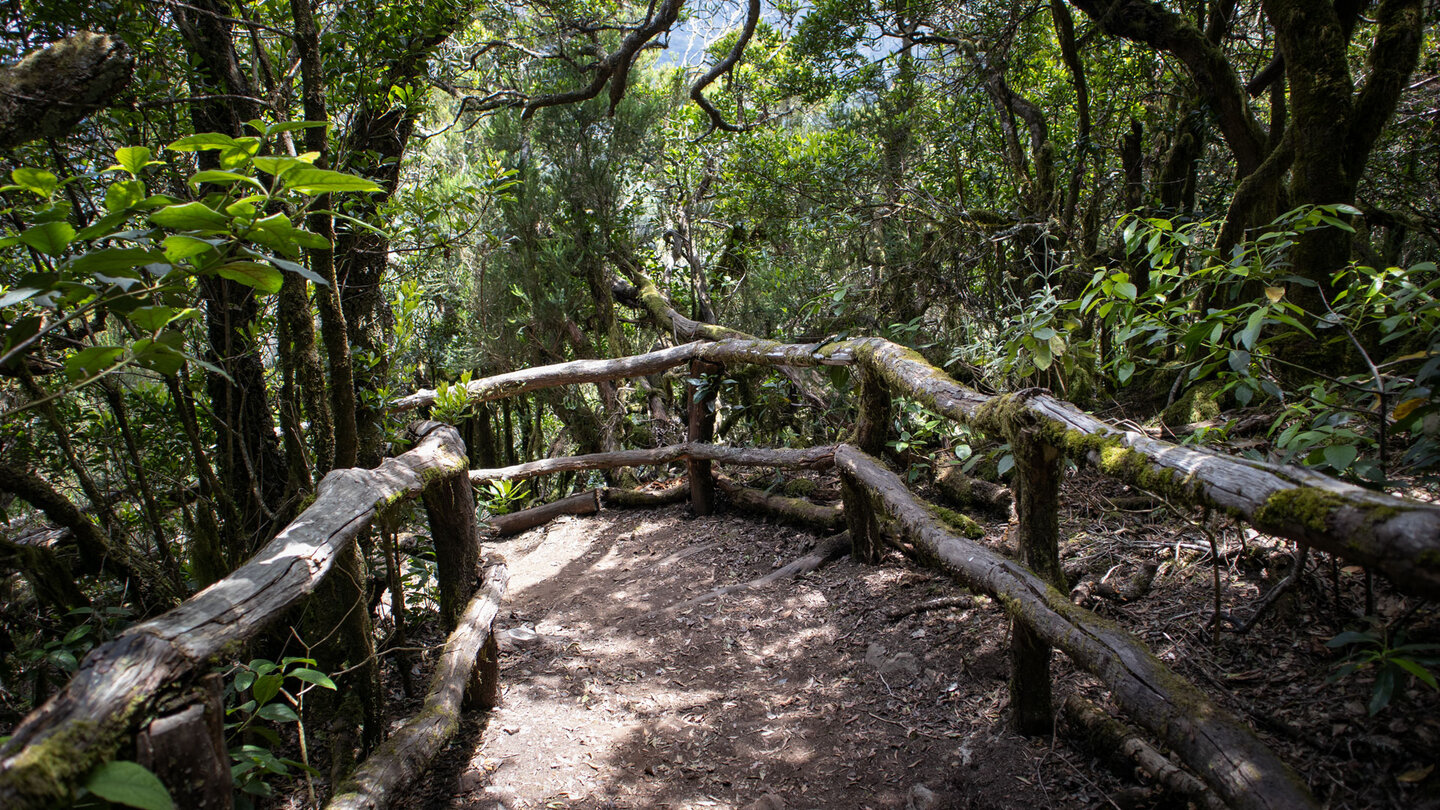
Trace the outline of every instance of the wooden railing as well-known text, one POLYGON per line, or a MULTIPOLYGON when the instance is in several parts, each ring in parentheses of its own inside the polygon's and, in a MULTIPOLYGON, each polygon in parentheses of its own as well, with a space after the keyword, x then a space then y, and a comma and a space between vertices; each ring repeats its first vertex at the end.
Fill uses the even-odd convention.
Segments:
MULTIPOLYGON (((543 388, 652 374, 689 363, 693 374, 715 374, 741 363, 783 367, 802 385, 794 369, 822 365, 854 367, 859 383, 859 414, 852 442, 825 448, 766 450, 718 447, 708 442, 714 414, 691 397, 690 442, 672 447, 543 460, 498 470, 469 471, 473 481, 685 460, 694 508, 703 513, 711 509, 711 463, 839 467, 852 548, 858 560, 878 558, 881 516, 897 528, 906 553, 999 600, 1015 617, 1012 705, 1022 729, 1051 725, 1049 657, 1052 644, 1108 685, 1118 705, 1175 751, 1228 805, 1246 808, 1314 807, 1306 785, 1242 723, 1159 662, 1140 641, 1067 600, 1058 564, 1058 494, 1063 457, 1090 462, 1106 474, 1181 504, 1214 508, 1256 527, 1382 571, 1403 591, 1429 598, 1440 596, 1440 507, 1373 492, 1305 469, 1267 464, 1172 444, 1097 419, 1041 391, 990 397, 965 388, 909 349, 872 337, 822 344, 782 344, 684 320, 642 284, 639 297, 674 335, 708 338, 633 357, 556 364, 473 381, 466 386, 472 401, 489 401, 543 388), (1016 462, 1016 500, 1023 565, 955 533, 876 458, 884 447, 892 397, 905 395, 962 424, 1009 440, 1016 462)), ((441 563, 442 612, 459 622, 426 708, 336 792, 333 807, 380 807, 400 784, 416 775, 452 730, 461 695, 453 684, 468 679, 504 588, 504 568, 498 566, 463 618, 460 613, 474 581, 479 551, 462 515, 473 513, 463 446, 453 428, 427 423, 416 448, 371 470, 342 470, 325 477, 315 503, 244 567, 172 611, 95 649, 66 688, 26 719, 0 753, 0 805, 41 808, 66 791, 128 738, 163 696, 192 685, 210 662, 260 630, 315 587, 335 556, 393 499, 425 493, 441 563)), ((392 404, 396 411, 425 407, 437 393, 422 390, 392 404)))
MULTIPOLYGON (((442 509, 431 509, 431 528, 436 550, 442 615, 465 619, 447 647, 441 673, 464 679, 477 663, 475 651, 490 639, 490 620, 505 588, 505 566, 493 566, 475 598, 479 556, 472 491, 464 475, 468 464, 464 446, 453 427, 431 422, 412 426, 415 448, 370 470, 349 469, 330 472, 319 484, 316 500, 245 565, 165 614, 132 627, 89 653, 65 688, 24 719, 0 751, 0 808, 46 808, 69 795, 90 771, 136 735, 173 727, 173 703, 218 701, 218 693, 190 694, 214 664, 234 655, 240 645, 277 620, 321 583, 338 555, 390 504, 422 494, 442 509), (146 720, 163 707, 167 715, 151 723, 146 720)), ((454 702, 444 683, 435 680, 426 707, 450 708, 434 715, 454 725, 454 702)), ((213 778, 223 780, 225 801, 229 798, 230 762, 222 749, 213 778)), ((195 713, 197 722, 213 722, 216 712, 195 713)), ((192 769, 207 751, 195 750, 192 769)), ((424 731, 411 736, 435 743, 424 731)))

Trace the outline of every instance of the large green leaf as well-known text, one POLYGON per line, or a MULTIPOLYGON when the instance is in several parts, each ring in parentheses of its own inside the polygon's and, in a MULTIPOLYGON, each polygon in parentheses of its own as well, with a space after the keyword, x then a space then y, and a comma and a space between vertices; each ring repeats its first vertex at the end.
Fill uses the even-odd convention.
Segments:
POLYGON ((230 222, 230 218, 198 202, 189 202, 184 204, 168 206, 151 213, 149 219, 158 226, 179 230, 202 231, 220 231, 226 229, 230 222))
POLYGON ((270 265, 249 261, 233 261, 220 266, 215 272, 222 277, 253 287, 270 294, 278 293, 283 283, 283 278, 279 270, 270 265))
POLYGON ((26 190, 30 191, 38 196, 48 198, 58 186, 58 179, 53 173, 43 170, 25 167, 21 167, 12 171, 11 176, 15 184, 26 190))
POLYGON ((49 222, 33 226, 18 234, 20 241, 39 252, 52 257, 60 257, 75 236, 75 229, 66 222, 49 222))
POLYGON ((165 255, 159 252, 141 248, 128 248, 113 247, 94 250, 73 258, 68 265, 71 270, 81 273, 95 273, 108 274, 165 261, 165 255))
POLYGON ((147 147, 140 147, 122 147, 115 150, 115 155, 119 167, 136 176, 147 166, 157 162, 152 160, 152 151, 147 147))
POLYGON ((86 784, 91 792, 110 802, 147 810, 173 810, 174 804, 168 791, 158 777, 147 769, 135 762, 111 761, 101 765, 92 772, 86 784))
POLYGON ((182 138, 170 144, 167 148, 173 151, 189 152, 222 149, 232 148, 237 145, 236 139, 220 133, 200 133, 182 138))
POLYGON ((177 234, 166 237, 163 243, 166 257, 170 262, 177 262, 193 258, 213 249, 221 243, 217 240, 203 239, 186 235, 177 234))
POLYGON ((380 191, 381 187, 372 181, 364 178, 339 172, 316 168, 312 166, 302 166, 285 173, 284 180, 287 187, 305 194, 318 194, 336 192, 363 192, 380 191))
POLYGON ((84 349, 67 357, 64 362, 65 371, 68 378, 72 382, 94 375, 115 363, 125 352, 124 347, 112 346, 96 346, 84 349))

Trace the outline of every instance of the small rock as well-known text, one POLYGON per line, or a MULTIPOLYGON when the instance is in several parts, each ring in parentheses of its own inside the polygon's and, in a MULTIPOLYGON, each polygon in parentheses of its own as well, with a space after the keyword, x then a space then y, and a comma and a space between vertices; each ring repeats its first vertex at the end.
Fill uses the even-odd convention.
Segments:
POLYGON ((939 796, 922 783, 917 783, 910 788, 907 794, 906 805, 906 810, 933 810, 939 806, 939 796))
POLYGON ((868 664, 873 667, 878 668, 885 662, 886 648, 877 642, 872 642, 869 646, 866 653, 865 659, 868 664))
POLYGON ((742 810, 786 810, 786 803, 778 796, 774 794, 765 794, 755 801, 745 806, 742 810))
POLYGON ((920 671, 920 664, 915 655, 907 652, 897 654, 879 667, 879 673, 889 683, 897 685, 908 684, 916 678, 920 671))

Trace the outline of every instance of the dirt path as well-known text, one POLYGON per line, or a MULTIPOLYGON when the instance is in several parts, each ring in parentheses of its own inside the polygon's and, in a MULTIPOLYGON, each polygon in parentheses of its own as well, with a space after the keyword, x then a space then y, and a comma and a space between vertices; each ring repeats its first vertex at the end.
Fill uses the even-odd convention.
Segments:
MULTIPOLYGON (((926 600, 964 595, 953 582, 920 569, 891 552, 879 566, 857 566, 845 557, 812 574, 682 609, 664 612, 716 587, 755 580, 806 554, 825 539, 734 515, 694 519, 678 506, 561 520, 493 546, 512 566, 511 594, 498 626, 505 628, 502 707, 489 719, 466 716, 460 734, 404 807, 410 810, 557 808, 720 808, 728 810, 835 808, 1154 809, 1185 806, 1122 767, 1123 780, 1062 736, 1053 741, 1017 737, 1007 727, 1008 620, 986 597, 962 598, 955 607, 914 612, 926 600)), ((1078 475, 1067 482, 1062 558, 1072 576, 1122 586, 1142 568, 1155 573, 1154 588, 1140 595, 1076 597, 1145 640, 1159 657, 1251 725, 1299 771, 1329 808, 1440 807, 1440 693, 1407 680, 1390 707, 1372 716, 1365 708, 1374 684, 1373 670, 1332 684, 1339 657, 1325 645, 1363 602, 1363 575, 1314 562, 1302 585, 1245 637, 1226 633, 1217 646, 1204 626, 1213 598, 1210 547, 1194 525, 1158 509, 1117 509, 1108 499, 1128 494, 1078 475)), ((1223 523, 1217 530, 1225 612, 1243 618, 1286 570, 1293 547, 1223 523)), ((1374 598, 1385 616, 1410 616, 1413 641, 1440 640, 1440 614, 1381 590, 1374 598)), ((1104 689, 1059 654, 1052 664, 1057 702, 1072 690, 1104 703, 1104 689)), ((1000 522, 984 542, 997 544, 1005 528, 1000 522)))
POLYGON ((512 566, 511 597, 500 624, 509 631, 502 660, 503 705, 483 728, 474 717, 409 808, 711 808, 934 807, 1093 807, 1102 798, 1097 775, 1075 755, 1015 736, 1005 728, 1005 619, 990 603, 891 620, 886 610, 959 591, 939 578, 902 565, 859 568, 846 558, 813 575, 665 615, 648 615, 720 585, 757 578, 795 558, 819 542, 812 534, 730 517, 687 518, 683 506, 656 511, 608 512, 597 518, 561 520, 496 546, 512 566))

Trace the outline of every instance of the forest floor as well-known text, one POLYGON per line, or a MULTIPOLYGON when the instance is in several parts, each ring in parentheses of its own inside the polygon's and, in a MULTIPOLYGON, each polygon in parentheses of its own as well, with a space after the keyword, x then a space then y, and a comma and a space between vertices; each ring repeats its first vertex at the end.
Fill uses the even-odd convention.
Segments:
MULTIPOLYGON (((508 601, 500 616, 502 705, 489 716, 466 716, 459 735, 401 806, 410 810, 449 808, 704 808, 758 810, 821 808, 1184 808, 1137 772, 1104 765, 1061 725, 1049 739, 1020 737, 1007 726, 1008 620, 998 604, 980 596, 940 609, 914 610, 928 600, 965 595, 959 586, 892 553, 879 565, 861 566, 844 557, 811 574, 675 610, 666 610, 719 586, 756 579, 805 554, 822 538, 732 513, 700 518, 677 506, 654 510, 608 510, 592 518, 565 518, 485 548, 506 557, 512 571, 508 601)), ((1330 808, 1440 807, 1440 702, 1433 690, 1406 678, 1386 710, 1368 714, 1373 671, 1327 685, 1339 657, 1323 643, 1339 632, 1329 562, 1313 556, 1299 587, 1247 635, 1223 634, 1217 646, 1204 624, 1214 600, 1209 539, 1199 528, 1162 508, 1116 509, 1131 493, 1081 472, 1067 480, 1062 554, 1069 574, 1114 584, 1086 604, 1144 639, 1160 658, 1254 726, 1330 808), (1128 600, 1119 594, 1146 565, 1156 573, 1153 588, 1128 600)), ((1211 530, 1221 549, 1222 600, 1236 617, 1248 616, 1261 594, 1283 575, 1294 548, 1226 524, 1211 530)), ((1056 704, 1073 690, 1107 706, 1100 683, 1055 655, 1056 704)), ((1363 606, 1362 576, 1356 569, 1338 569, 1342 610, 1353 613, 1363 606)), ((1427 605, 1409 617, 1416 640, 1435 640, 1440 617, 1427 605)), ((1411 610, 1411 603, 1380 591, 1375 610, 1390 617, 1411 610)), ((998 520, 984 542, 1002 545, 1006 524, 998 520)), ((819 498, 837 497, 834 482, 821 478, 819 498)))

